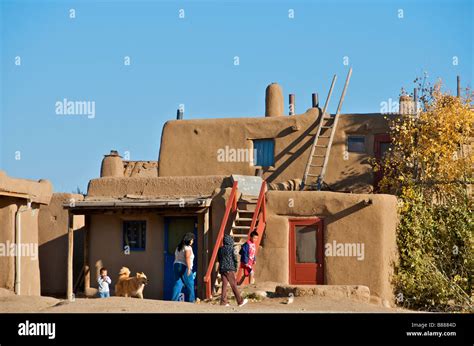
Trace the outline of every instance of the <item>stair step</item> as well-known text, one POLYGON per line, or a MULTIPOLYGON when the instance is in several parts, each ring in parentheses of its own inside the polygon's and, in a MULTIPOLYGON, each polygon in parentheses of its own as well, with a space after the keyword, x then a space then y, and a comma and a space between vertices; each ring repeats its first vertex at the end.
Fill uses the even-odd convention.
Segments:
POLYGON ((252 213, 253 215, 254 211, 250 210, 237 209, 237 212, 242 213, 252 213))
POLYGON ((251 221, 254 219, 250 218, 237 218, 236 221, 251 221))
POLYGON ((231 228, 236 229, 248 229, 246 230, 250 229, 250 226, 239 226, 235 225, 231 228))
POLYGON ((248 236, 248 234, 233 234, 232 237, 237 238, 243 238, 248 236))

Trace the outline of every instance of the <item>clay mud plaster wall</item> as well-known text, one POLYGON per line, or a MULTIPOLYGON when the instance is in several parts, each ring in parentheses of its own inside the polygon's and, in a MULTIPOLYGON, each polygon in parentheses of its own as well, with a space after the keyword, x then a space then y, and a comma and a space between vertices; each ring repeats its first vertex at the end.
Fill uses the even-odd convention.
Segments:
MULTIPOLYGON (((39 205, 32 202, 31 209, 21 213, 21 242, 22 246, 28 246, 30 252, 21 257, 20 274, 21 280, 20 295, 40 295, 40 278, 38 248, 38 212, 39 205)), ((26 200, 24 199, 0 196, 0 243, 5 244, 16 244, 15 233, 15 216, 19 208, 27 205, 26 200)), ((15 274, 15 256, 0 256, 0 287, 5 288, 10 290, 14 290, 15 274)))
POLYGON ((163 298, 164 262, 164 224, 163 217, 150 213, 138 215, 131 215, 117 214, 91 215, 90 219, 91 223, 89 227, 90 232, 89 255, 89 265, 91 269, 91 287, 97 288, 97 278, 100 267, 106 267, 110 276, 112 281, 111 290, 111 295, 114 295, 114 288, 117 281, 119 269, 123 266, 128 267, 134 276, 138 272, 144 272, 148 278, 149 282, 144 291, 144 298, 159 299, 163 298), (147 225, 146 234, 146 251, 132 251, 127 256, 123 251, 123 229, 122 222, 125 220, 145 220, 147 225))
MULTIPOLYGON (((40 207, 39 216, 39 249, 41 284, 41 295, 63 295, 66 293, 67 283, 68 229, 68 211, 63 208, 63 203, 69 203, 83 200, 84 196, 79 194, 61 193, 55 193, 52 197, 49 205, 44 205, 40 207)), ((73 215, 74 243, 74 249, 73 282, 75 283, 78 276, 83 265, 83 248, 85 220, 83 215, 73 215)))
POLYGON ((391 277, 393 270, 392 264, 396 261, 396 227, 397 223, 396 204, 396 197, 390 195, 348 194, 329 192, 318 192, 314 191, 300 192, 269 191, 266 195, 267 199, 267 223, 263 245, 259 252, 256 267, 256 279, 260 281, 275 281, 289 284, 289 218, 299 218, 318 217, 324 219, 324 244, 336 242, 341 243, 359 243, 364 244, 364 260, 359 260, 355 257, 334 257, 324 256, 324 283, 330 285, 367 285, 373 295, 393 302, 393 295, 391 283, 391 277), (364 206, 362 202, 369 198, 373 201, 372 205, 364 206))
MULTIPOLYGON (((269 183, 280 182, 296 178, 302 178, 309 155, 312 142, 312 134, 316 133, 321 110, 313 108, 303 114, 290 116, 222 119, 185 120, 169 121, 164 125, 159 156, 159 177, 172 176, 189 176, 219 174, 224 175, 238 174, 247 175, 255 175, 257 167, 248 162, 243 154, 243 162, 219 162, 218 157, 218 150, 236 150, 240 149, 253 150, 253 139, 275 139, 275 167, 264 168, 264 177, 269 183)), ((368 191, 372 188, 373 180, 370 166, 367 160, 373 153, 373 134, 389 132, 387 122, 382 114, 341 115, 327 172, 327 182, 334 184, 334 190, 351 190, 355 192, 368 191), (343 160, 347 144, 347 134, 367 135, 366 142, 366 153, 362 154, 349 153, 348 160, 343 160)))
POLYGON ((112 177, 107 177, 94 179, 89 182, 87 199, 122 198, 126 196, 138 196, 142 197, 147 196, 153 197, 162 196, 209 196, 217 188, 224 188, 232 185, 229 177, 220 175, 209 175, 211 176, 181 177, 132 177, 128 178, 112 177))

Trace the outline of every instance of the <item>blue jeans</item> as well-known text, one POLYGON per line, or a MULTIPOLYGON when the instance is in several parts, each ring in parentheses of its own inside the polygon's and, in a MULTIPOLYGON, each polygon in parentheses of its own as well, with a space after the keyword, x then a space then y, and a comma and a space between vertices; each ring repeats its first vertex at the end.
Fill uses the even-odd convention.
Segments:
POLYGON ((187 302, 195 302, 194 283, 194 277, 192 272, 188 277, 187 272, 187 266, 183 264, 179 263, 174 263, 173 267, 174 273, 174 278, 175 282, 173 287, 172 298, 173 301, 179 301, 179 297, 184 285, 185 289, 185 296, 187 302))
POLYGON ((99 297, 101 298, 105 298, 110 297, 110 292, 108 291, 106 292, 99 292, 99 297))

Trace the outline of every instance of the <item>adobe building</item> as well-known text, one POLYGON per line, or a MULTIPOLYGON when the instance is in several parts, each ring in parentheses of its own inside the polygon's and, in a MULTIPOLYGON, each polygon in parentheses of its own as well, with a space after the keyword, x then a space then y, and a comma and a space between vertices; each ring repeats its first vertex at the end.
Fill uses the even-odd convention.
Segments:
MULTIPOLYGON (((367 285, 374 297, 393 301, 391 277, 396 255, 397 200, 393 195, 373 194, 378 178, 373 174, 369 159, 380 158, 390 143, 386 114, 340 114, 334 133, 323 186, 320 192, 310 185, 301 189, 301 183, 316 133, 332 115, 323 112, 314 100, 313 107, 301 114, 294 114, 294 104, 290 105, 292 115, 285 115, 282 89, 275 83, 267 87, 265 116, 258 117, 184 120, 181 112, 178 119, 166 122, 163 128, 158 161, 123 161, 118 152, 112 150, 102 161, 100 177, 90 180, 86 197, 74 204, 62 203, 70 218, 85 216, 85 223, 82 249, 78 250, 71 235, 75 226, 69 222, 68 295, 81 290, 94 295, 99 267, 107 266, 114 285, 120 268, 127 265, 133 273, 144 271, 150 281, 144 291, 145 298, 169 299, 173 280, 172 266, 175 249, 184 232, 194 232, 197 238, 194 251, 197 295, 202 298, 208 297, 218 289, 215 267, 215 252, 224 233, 230 233, 238 244, 245 240, 251 229, 261 233, 256 264, 256 280, 299 285, 367 285), (77 256, 83 259, 82 275, 73 272, 73 259, 77 256)), ((320 131, 321 140, 326 136, 320 131)))
POLYGON ((38 237, 39 229, 38 222, 40 206, 49 204, 52 194, 52 184, 46 180, 35 181, 24 179, 11 178, 4 172, 0 170, 0 288, 11 290, 20 295, 40 295, 40 275, 38 245, 38 237))

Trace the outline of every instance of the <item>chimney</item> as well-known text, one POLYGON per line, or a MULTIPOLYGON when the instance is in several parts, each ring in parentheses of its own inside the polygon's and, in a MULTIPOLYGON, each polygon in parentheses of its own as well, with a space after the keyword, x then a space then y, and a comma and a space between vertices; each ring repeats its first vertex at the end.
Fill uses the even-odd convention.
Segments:
POLYGON ((268 85, 266 89, 265 106, 265 117, 282 116, 284 113, 284 106, 283 93, 281 87, 277 83, 273 83, 268 85))
POLYGON ((461 94, 461 86, 460 77, 458 74, 457 79, 457 97, 460 98, 461 94))
POLYGON ((413 98, 410 96, 403 93, 401 94, 399 101, 399 113, 400 115, 404 115, 415 114, 415 110, 413 98))
POLYGON ((122 159, 117 150, 111 150, 109 155, 105 155, 102 161, 100 177, 124 177, 124 168, 122 159))
POLYGON ((289 115, 294 115, 295 113, 295 94, 289 94, 289 115))

